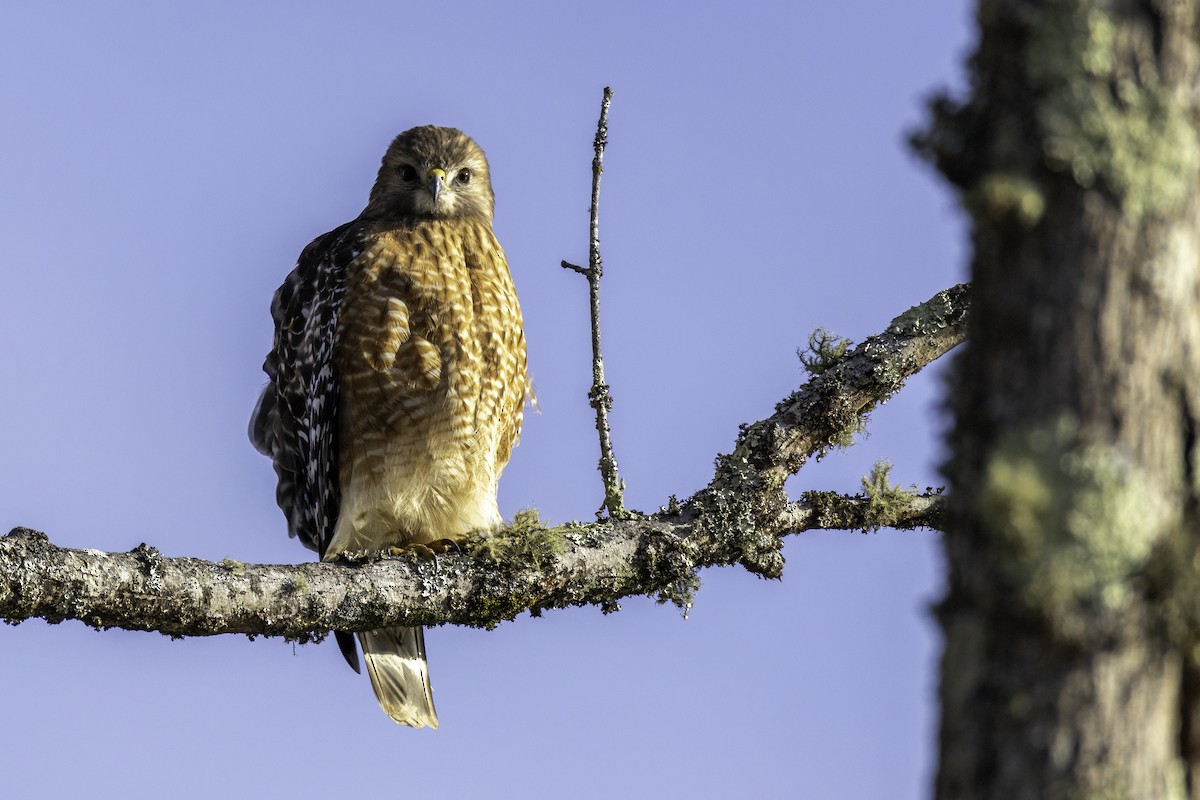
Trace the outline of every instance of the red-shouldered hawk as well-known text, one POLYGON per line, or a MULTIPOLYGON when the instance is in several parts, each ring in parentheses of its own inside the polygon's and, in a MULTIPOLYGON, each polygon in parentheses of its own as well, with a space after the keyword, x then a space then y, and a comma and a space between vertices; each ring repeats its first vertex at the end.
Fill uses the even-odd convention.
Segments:
MULTIPOLYGON (((250 436, 257 449, 271 457, 278 476, 277 500, 288 520, 289 532, 328 561, 345 551, 379 550, 451 540, 498 525, 497 482, 518 437, 529 388, 522 318, 505 257, 491 229, 494 199, 486 156, 474 141, 456 129, 424 126, 402 133, 388 147, 367 205, 358 218, 310 242, 272 301, 275 341, 263 367, 270 378, 251 420, 250 436)), ((358 634, 379 704, 397 723, 437 728, 421 628, 393 627, 358 634)), ((337 631, 339 645, 352 668, 360 670, 352 636, 337 631)))

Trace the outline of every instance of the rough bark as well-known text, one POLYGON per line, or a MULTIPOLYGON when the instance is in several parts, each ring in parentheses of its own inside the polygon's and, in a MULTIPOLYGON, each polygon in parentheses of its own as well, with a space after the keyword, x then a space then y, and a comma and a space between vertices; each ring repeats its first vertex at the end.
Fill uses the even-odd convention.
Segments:
POLYGON ((951 576, 940 616, 947 641, 942 661, 940 759, 935 791, 939 798, 1198 798, 1195 633, 1197 487, 1195 423, 1200 406, 1200 223, 1197 94, 1200 78, 1196 0, 983 0, 979 6, 980 42, 971 62, 971 95, 964 103, 936 100, 931 130, 917 142, 959 189, 972 221, 974 307, 967 349, 955 362, 946 549, 951 576))
POLYGON ((521 514, 506 531, 429 562, 413 555, 347 564, 260 565, 166 557, 144 544, 127 554, 56 548, 44 534, 20 528, 0 539, 0 618, 13 622, 37 616, 53 622, 74 618, 94 626, 160 631, 174 636, 237 633, 313 639, 332 629, 355 631, 395 624, 428 625, 446 622, 489 627, 525 611, 594 603, 613 610, 624 596, 649 595, 688 606, 700 567, 739 564, 767 578, 782 572, 781 536, 809 529, 938 526, 941 502, 935 494, 898 491, 878 472, 858 497, 811 491, 791 502, 782 489, 786 469, 797 469, 809 456, 830 446, 877 403, 897 392, 907 378, 963 340, 969 303, 967 286, 941 292, 892 321, 884 332, 868 339, 778 405, 774 416, 744 428, 733 454, 719 458, 713 483, 683 503, 671 499, 657 515, 546 528, 532 514, 521 514))

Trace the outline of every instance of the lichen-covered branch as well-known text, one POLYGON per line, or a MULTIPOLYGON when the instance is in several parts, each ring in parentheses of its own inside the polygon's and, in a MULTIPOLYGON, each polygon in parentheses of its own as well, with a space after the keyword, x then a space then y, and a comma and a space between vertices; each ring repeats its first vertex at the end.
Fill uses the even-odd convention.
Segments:
POLYGON ((428 625, 448 623, 490 627, 526 611, 592 604, 611 610, 625 597, 647 595, 687 606, 701 567, 740 564, 763 576, 778 577, 782 571, 781 540, 786 534, 820 528, 937 527, 942 503, 935 493, 920 494, 889 485, 885 469, 872 473, 859 497, 812 491, 791 502, 771 478, 773 465, 796 465, 825 446, 843 412, 831 414, 822 402, 853 408, 852 419, 898 390, 904 379, 961 341, 969 301, 966 286, 941 293, 893 321, 885 332, 868 339, 781 404, 771 418, 745 427, 733 454, 720 457, 712 484, 683 502, 672 499, 656 515, 549 527, 524 511, 502 532, 431 561, 412 556, 343 564, 258 565, 165 557, 145 544, 126 554, 56 548, 44 534, 20 528, 0 539, 0 617, 13 623, 36 616, 54 622, 74 618, 94 626, 158 631, 176 636, 230 633, 285 636, 303 641, 319 638, 330 629, 355 631, 395 624, 428 625))
MULTIPOLYGON (((302 641, 320 639, 328 629, 365 630, 396 623, 431 625, 443 622, 490 628, 523 612, 595 604, 612 610, 625 596, 654 595, 664 600, 678 600, 680 585, 690 585, 698 568, 734 564, 739 556, 736 531, 725 537, 700 532, 696 519, 664 511, 652 517, 544 528, 528 515, 519 515, 515 527, 537 526, 540 544, 530 547, 518 541, 506 548, 504 538, 522 536, 527 531, 504 530, 494 558, 479 552, 448 553, 431 562, 412 555, 346 564, 255 565, 233 561, 213 562, 189 557, 167 558, 145 544, 126 554, 55 547, 41 532, 18 528, 0 539, 0 616, 11 622, 38 617, 54 622, 75 618, 95 627, 158 631, 178 637, 231 633, 284 636, 302 641)), ((868 498, 812 492, 791 506, 778 524, 799 531, 830 527, 853 528, 868 525, 868 498)), ((912 497, 910 507, 896 514, 894 528, 933 524, 939 498, 927 495, 912 497)))
POLYGON ((812 457, 845 440, 847 432, 860 429, 866 414, 900 390, 907 379, 964 340, 970 300, 969 285, 961 284, 938 293, 892 320, 884 331, 868 338, 835 363, 824 364, 819 374, 777 405, 774 415, 742 428, 733 453, 719 457, 713 482, 686 502, 687 507, 707 524, 740 531, 744 550, 740 562, 748 569, 767 578, 780 576, 783 565, 779 538, 782 521, 789 518, 789 503, 783 483, 812 457))
POLYGON ((838 442, 843 432, 853 427, 859 419, 900 390, 908 378, 964 340, 970 285, 960 284, 943 291, 892 320, 884 331, 865 340, 836 363, 822 369, 814 378, 777 405, 773 416, 743 428, 734 452, 725 468, 728 475, 746 468, 756 470, 764 481, 779 486, 787 477, 797 472, 812 455, 821 453, 838 442))

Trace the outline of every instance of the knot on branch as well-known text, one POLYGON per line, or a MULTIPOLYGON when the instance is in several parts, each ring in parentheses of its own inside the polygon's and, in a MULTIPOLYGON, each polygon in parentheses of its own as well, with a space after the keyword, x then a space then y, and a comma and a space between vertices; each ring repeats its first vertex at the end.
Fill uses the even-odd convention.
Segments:
POLYGON ((146 587, 152 591, 159 591, 162 587, 162 572, 163 556, 157 549, 145 543, 141 543, 129 552, 136 558, 139 565, 146 578, 146 587))
POLYGON ((763 521, 779 519, 788 499, 781 491, 765 491, 760 482, 747 475, 748 480, 740 486, 714 485, 703 490, 687 502, 688 510, 695 515, 694 530, 698 539, 713 542, 722 557, 740 564, 753 573, 765 578, 780 578, 783 570, 782 541, 778 532, 763 521))
POLYGON ((697 572, 704 563, 697 542, 692 538, 671 533, 644 538, 639 548, 638 559, 644 566, 646 577, 658 587, 655 599, 660 604, 669 602, 678 607, 686 618, 694 603, 694 597, 701 583, 697 572))
POLYGON ((608 384, 597 384, 592 387, 588 395, 591 406, 597 410, 611 411, 613 403, 608 384))
POLYGON ((15 527, 3 538, 6 540, 12 540, 18 544, 26 544, 35 545, 39 543, 49 544, 49 537, 43 532, 32 529, 21 527, 15 527))

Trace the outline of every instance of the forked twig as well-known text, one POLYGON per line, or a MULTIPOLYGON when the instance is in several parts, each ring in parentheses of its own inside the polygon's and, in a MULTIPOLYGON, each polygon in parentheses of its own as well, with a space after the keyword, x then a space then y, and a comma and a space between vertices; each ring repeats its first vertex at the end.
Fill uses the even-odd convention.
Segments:
POLYGON ((590 214, 589 264, 586 269, 562 260, 561 266, 579 273, 587 279, 589 287, 593 366, 593 384, 589 394, 590 405, 596 410, 596 427, 599 435, 600 451, 599 469, 601 473, 605 496, 603 503, 597 514, 600 519, 606 510, 610 517, 618 519, 630 516, 623 503, 623 483, 619 478, 617 464, 612 447, 608 414, 612 406, 612 399, 609 388, 605 381, 601 348, 599 312, 600 308, 599 290, 602 271, 598 230, 598 212, 601 178, 603 171, 603 155, 607 140, 607 118, 613 92, 605 86, 594 144, 590 214))

